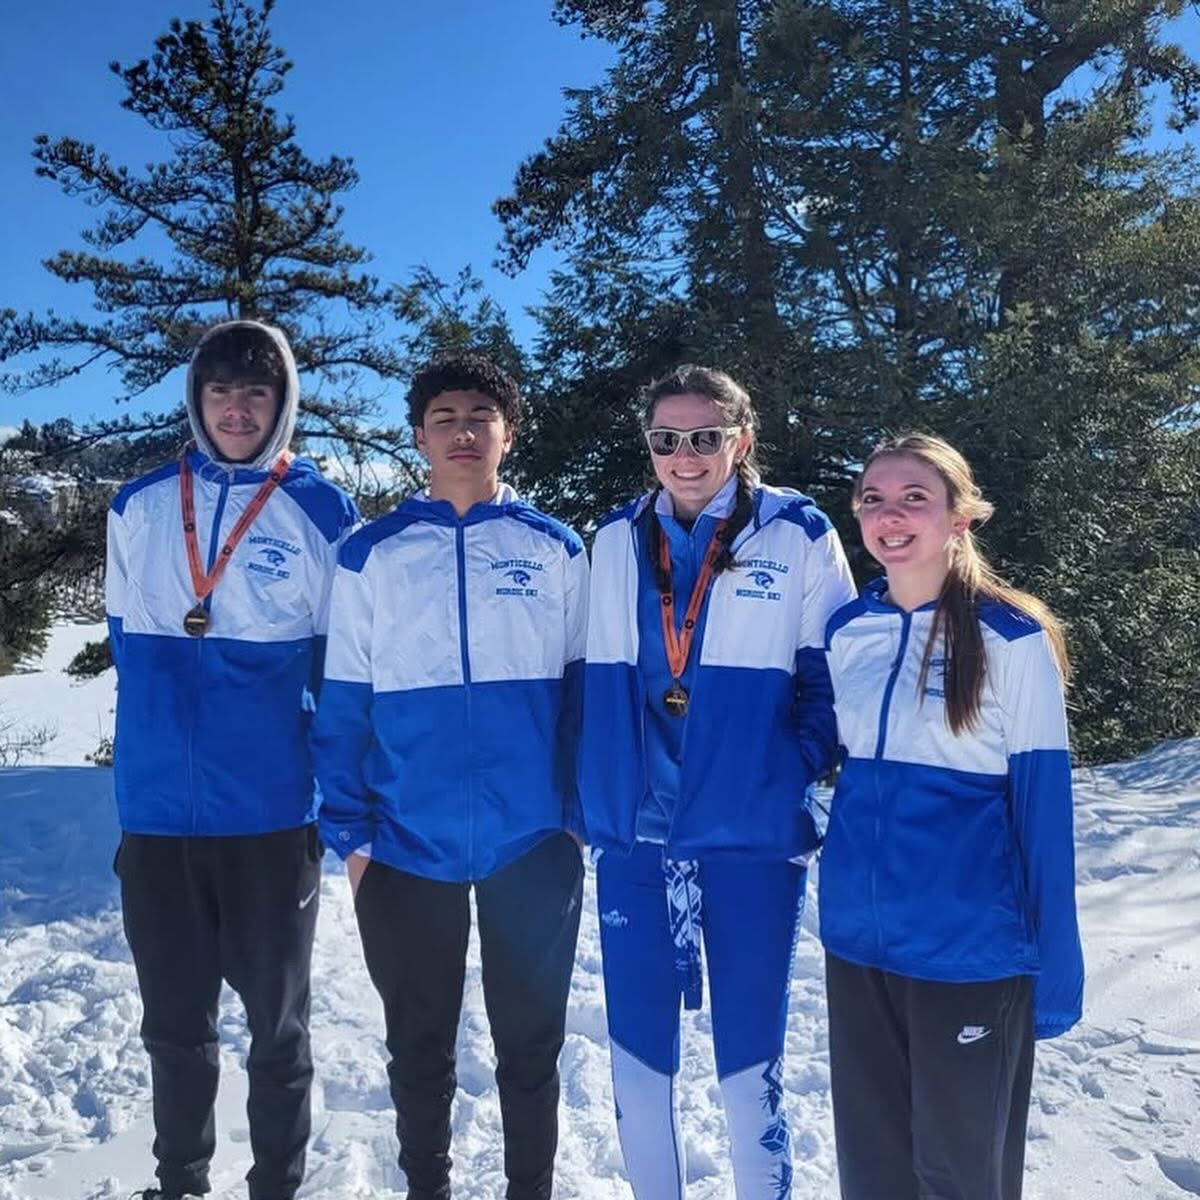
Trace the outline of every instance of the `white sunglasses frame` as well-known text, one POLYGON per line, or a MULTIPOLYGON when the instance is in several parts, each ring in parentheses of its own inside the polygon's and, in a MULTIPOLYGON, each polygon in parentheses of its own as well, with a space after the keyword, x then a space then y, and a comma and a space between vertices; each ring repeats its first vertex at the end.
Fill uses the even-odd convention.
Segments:
POLYGON ((669 458, 675 456, 686 441, 692 454, 702 458, 710 458, 718 455, 728 440, 740 435, 743 431, 742 426, 705 426, 686 430, 663 426, 655 426, 643 431, 644 439, 651 454, 656 457, 669 458), (703 452, 698 449, 693 439, 698 433, 720 432, 724 435, 720 446, 708 453, 703 452), (660 453, 654 450, 651 444, 651 436, 657 433, 669 433, 675 435, 680 439, 670 453, 660 453))

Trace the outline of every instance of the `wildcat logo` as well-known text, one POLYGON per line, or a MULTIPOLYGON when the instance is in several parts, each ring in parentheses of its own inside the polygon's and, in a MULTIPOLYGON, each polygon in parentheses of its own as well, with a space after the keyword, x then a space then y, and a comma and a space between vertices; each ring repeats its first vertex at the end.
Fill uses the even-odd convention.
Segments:
POLYGON ((539 593, 538 588, 530 586, 536 573, 544 571, 544 565, 538 561, 519 559, 491 561, 490 568, 493 572, 498 571, 502 572, 502 582, 495 589, 495 595, 502 596, 538 597, 539 593))
POLYGON ((786 574, 787 566, 764 560, 751 560, 739 565, 746 573, 746 579, 753 587, 740 587, 735 590, 735 595, 739 597, 775 601, 782 600, 782 592, 775 590, 776 574, 786 574))
POLYGON ((250 542, 268 542, 269 544, 258 550, 256 558, 246 563, 246 569, 250 572, 273 579, 290 579, 291 571, 283 568, 288 559, 285 551, 299 556, 299 548, 279 540, 259 537, 258 539, 250 538, 250 542))
POLYGON ((299 557, 302 552, 300 546, 279 538, 259 534, 247 537, 246 541, 247 545, 256 547, 255 556, 245 564, 246 570, 259 576, 274 579, 290 579, 291 571, 283 567, 289 556, 299 557))

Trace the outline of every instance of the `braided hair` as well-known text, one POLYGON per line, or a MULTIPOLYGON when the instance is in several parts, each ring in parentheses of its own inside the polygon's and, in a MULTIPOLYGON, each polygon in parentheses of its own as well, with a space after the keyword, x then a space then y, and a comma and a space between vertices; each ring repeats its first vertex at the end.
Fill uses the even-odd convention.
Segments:
MULTIPOLYGON (((751 435, 750 445, 736 465, 737 489, 734 507, 724 527, 718 535, 721 549, 714 563, 714 576, 737 566, 731 546, 754 517, 754 488, 761 482, 754 433, 759 423, 749 395, 730 375, 717 369, 689 364, 684 364, 648 385, 643 392, 643 421, 646 428, 651 427, 657 403, 664 398, 685 395, 698 395, 712 402, 720 414, 723 425, 740 428, 751 435)), ((671 584, 669 573, 660 565, 664 534, 657 513, 657 501, 663 488, 660 483, 653 490, 646 512, 648 546, 655 579, 660 591, 669 591, 671 584)))

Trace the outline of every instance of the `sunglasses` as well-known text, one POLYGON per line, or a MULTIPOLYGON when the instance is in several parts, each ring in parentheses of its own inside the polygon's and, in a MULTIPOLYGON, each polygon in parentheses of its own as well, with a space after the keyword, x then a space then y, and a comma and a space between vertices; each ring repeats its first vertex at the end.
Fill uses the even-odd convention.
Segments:
POLYGON ((665 457, 673 456, 683 443, 687 443, 694 454, 703 457, 713 456, 720 452, 727 439, 738 434, 741 427, 707 427, 684 430, 661 427, 644 430, 644 436, 652 454, 665 457))

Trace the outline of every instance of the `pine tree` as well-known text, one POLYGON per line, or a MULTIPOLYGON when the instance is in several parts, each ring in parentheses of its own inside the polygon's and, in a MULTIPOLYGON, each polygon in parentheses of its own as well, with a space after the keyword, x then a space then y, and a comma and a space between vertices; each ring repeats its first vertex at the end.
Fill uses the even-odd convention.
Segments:
MULTIPOLYGON (((384 335, 395 297, 363 268, 369 255, 341 235, 338 197, 358 182, 352 160, 336 156, 316 162, 298 144, 295 122, 274 107, 292 65, 272 39, 269 22, 275 0, 214 0, 208 22, 173 20, 150 57, 129 66, 109 65, 126 89, 121 105, 162 135, 170 156, 139 171, 115 162, 104 151, 71 137, 35 138, 36 173, 102 213, 83 235, 84 248, 61 251, 44 264, 57 278, 89 288, 94 296, 92 318, 0 312, 0 361, 32 354, 35 366, 3 377, 9 391, 52 385, 100 363, 121 381, 120 402, 140 396, 188 359, 201 331, 217 319, 256 318, 279 325, 290 337, 304 381, 301 431, 372 452, 397 454, 398 431, 367 430, 367 422, 378 416, 374 380, 398 377, 406 365, 384 335)), ((142 424, 126 417, 101 431, 138 433, 142 424)))
POLYGON ((997 564, 1019 584, 1039 592, 1067 618, 1078 662, 1075 739, 1086 759, 1127 754, 1160 737, 1200 730, 1200 646, 1194 500, 1200 331, 1200 200, 1194 156, 1147 149, 1150 95, 1168 89, 1177 128, 1195 120, 1200 68, 1163 34, 1179 0, 1046 5, 998 0, 708 0, 559 0, 559 17, 614 45, 619 59, 601 86, 570 94, 563 128, 518 171, 512 194, 498 203, 511 268, 548 241, 568 242, 572 251, 543 311, 538 360, 553 385, 545 418, 556 432, 543 463, 568 497, 615 479, 630 484, 640 469, 632 385, 682 357, 711 361, 743 376, 764 409, 775 480, 807 487, 835 509, 851 547, 857 539, 845 513, 846 481, 869 444, 884 432, 915 426, 946 435, 972 458, 999 513, 986 535, 997 564))
MULTIPOLYGON (((761 169, 766 160, 761 100, 756 88, 758 32, 774 5, 763 0, 683 0, 660 6, 616 0, 559 0, 557 18, 615 46, 619 58, 603 84, 569 93, 568 113, 557 135, 520 166, 511 193, 494 206, 504 226, 504 266, 519 271, 537 247, 552 242, 567 246, 570 269, 558 275, 542 312, 538 359, 546 367, 545 393, 554 400, 546 422, 575 430, 588 442, 573 455, 569 439, 562 444, 561 491, 581 498, 597 488, 602 496, 641 478, 642 456, 633 396, 639 386, 683 360, 720 364, 750 389, 762 420, 760 443, 774 479, 819 486, 823 467, 846 454, 839 430, 814 412, 809 382, 811 325, 795 308, 790 266, 779 253, 774 181, 761 169), (817 447, 818 436, 837 444, 838 452, 817 447), (606 422, 620 444, 605 445, 606 422)), ((545 455, 551 467, 557 439, 545 455)))
MULTIPOLYGON (((389 460, 388 489, 407 493, 420 479, 403 429, 378 426, 380 382, 402 377, 410 365, 393 340, 397 293, 365 271, 368 253, 342 236, 338 198, 358 182, 352 160, 335 155, 318 162, 302 151, 294 121, 275 107, 292 65, 270 35, 273 0, 214 0, 208 21, 172 21, 149 57, 128 66, 109 64, 125 88, 121 105, 161 135, 167 157, 140 170, 116 163, 105 151, 72 137, 37 136, 34 145, 35 172, 100 213, 76 249, 62 250, 43 264, 54 276, 91 292, 92 315, 73 318, 0 309, 0 362, 33 361, 33 366, 0 376, 0 387, 13 394, 53 385, 97 366, 119 381, 118 403, 137 399, 187 362, 202 330, 219 319, 256 318, 281 326, 291 341, 302 377, 300 436, 316 438, 352 472, 369 461, 389 460)), ((80 509, 68 525, 33 536, 27 527, 10 524, 0 545, 0 641, 13 653, 37 649, 65 575, 95 572, 104 555, 103 509, 112 488, 90 486, 99 462, 104 480, 133 476, 178 452, 188 433, 183 405, 162 416, 118 415, 82 429, 43 430, 35 447, 38 465, 53 464, 79 480, 80 509)))

